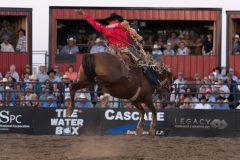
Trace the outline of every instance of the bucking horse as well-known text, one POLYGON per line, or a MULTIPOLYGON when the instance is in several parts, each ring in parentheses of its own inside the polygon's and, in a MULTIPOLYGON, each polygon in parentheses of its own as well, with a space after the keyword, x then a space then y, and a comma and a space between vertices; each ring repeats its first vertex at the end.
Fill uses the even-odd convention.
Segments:
MULTIPOLYGON (((142 105, 143 102, 149 109, 152 113, 152 120, 150 125, 149 134, 155 135, 155 131, 157 126, 156 110, 154 107, 152 97, 153 94, 156 90, 149 81, 147 77, 144 73, 142 68, 131 62, 126 65, 117 55, 106 53, 99 53, 95 54, 84 54, 82 58, 82 62, 79 71, 78 80, 70 86, 71 101, 70 105, 67 109, 67 114, 69 117, 72 113, 74 108, 74 96, 76 91, 85 88, 89 87, 96 84, 100 86, 104 93, 108 93, 112 96, 122 99, 129 99, 132 103, 140 112, 140 117, 136 131, 138 135, 143 131, 144 123, 144 119, 145 111, 142 105), (126 74, 126 69, 127 71, 127 77, 126 74)), ((172 73, 168 70, 164 64, 160 67, 161 71, 157 73, 157 77, 160 82, 160 87, 158 87, 157 92, 160 94, 169 94, 172 80, 172 73)))

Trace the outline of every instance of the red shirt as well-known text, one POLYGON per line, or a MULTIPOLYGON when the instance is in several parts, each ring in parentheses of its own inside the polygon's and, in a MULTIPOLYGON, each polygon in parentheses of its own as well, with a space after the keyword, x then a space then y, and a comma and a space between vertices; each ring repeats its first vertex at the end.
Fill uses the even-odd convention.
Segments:
POLYGON ((115 46, 120 47, 126 47, 130 45, 128 38, 129 36, 129 32, 122 26, 120 22, 114 21, 110 22, 109 25, 103 25, 96 21, 90 16, 87 16, 85 17, 88 22, 89 23, 97 30, 103 34, 105 36, 109 43, 115 46))

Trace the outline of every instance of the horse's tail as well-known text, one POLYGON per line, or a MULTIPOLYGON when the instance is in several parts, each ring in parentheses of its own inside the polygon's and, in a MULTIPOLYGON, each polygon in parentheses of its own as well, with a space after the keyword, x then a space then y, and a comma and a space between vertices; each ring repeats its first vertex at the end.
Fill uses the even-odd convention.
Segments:
POLYGON ((82 61, 82 65, 84 73, 88 81, 93 82, 95 81, 96 74, 95 69, 95 58, 94 54, 85 54, 83 57, 82 61))

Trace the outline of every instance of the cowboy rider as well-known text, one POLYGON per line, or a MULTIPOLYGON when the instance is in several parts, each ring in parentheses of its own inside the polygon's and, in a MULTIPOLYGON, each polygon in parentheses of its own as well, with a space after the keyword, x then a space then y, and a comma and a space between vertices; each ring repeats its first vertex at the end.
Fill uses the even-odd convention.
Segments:
MULTIPOLYGON (((77 10, 78 14, 83 16, 91 26, 104 35, 112 48, 112 46, 115 50, 120 51, 120 54, 128 53, 133 60, 138 64, 145 64, 147 65, 148 63, 144 54, 140 51, 138 49, 132 37, 133 33, 124 26, 126 21, 124 21, 123 17, 115 13, 112 13, 109 18, 104 19, 110 23, 108 25, 104 25, 100 23, 93 19, 93 17, 85 14, 85 12, 80 9, 81 10, 77 10)), ((159 82, 156 76, 156 75, 152 69, 147 67, 145 71, 145 73, 153 85, 156 86, 160 83, 159 82)))
MULTIPOLYGON (((91 26, 104 35, 111 46, 112 47, 117 50, 118 50, 123 53, 124 52, 128 52, 129 54, 129 51, 124 50, 127 49, 133 50, 130 48, 134 45, 132 45, 132 41, 130 39, 130 35, 128 31, 122 24, 123 20, 124 21, 123 17, 115 13, 112 13, 109 17, 105 19, 105 20, 110 23, 108 25, 104 25, 100 23, 93 19, 93 17, 85 14, 85 12, 81 10, 77 10, 77 12, 79 15, 83 15, 83 16, 91 26)), ((136 61, 140 60, 142 56, 131 52, 131 57, 136 61)))

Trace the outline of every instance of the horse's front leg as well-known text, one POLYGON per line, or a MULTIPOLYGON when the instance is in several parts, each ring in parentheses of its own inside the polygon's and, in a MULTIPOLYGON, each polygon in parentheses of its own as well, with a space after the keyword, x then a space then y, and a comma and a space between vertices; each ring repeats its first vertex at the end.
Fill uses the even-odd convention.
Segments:
POLYGON ((144 119, 145 111, 142 105, 140 104, 142 103, 136 102, 138 103, 133 103, 134 106, 138 109, 139 109, 140 113, 140 118, 136 129, 136 133, 137 135, 141 135, 143 131, 144 125, 144 119))
POLYGON ((69 106, 65 106, 67 107, 67 115, 69 118, 72 114, 74 109, 75 103, 74 97, 76 92, 77 91, 81 89, 85 88, 89 86, 89 84, 85 82, 77 81, 79 82, 75 82, 70 85, 70 95, 71 101, 69 106))

